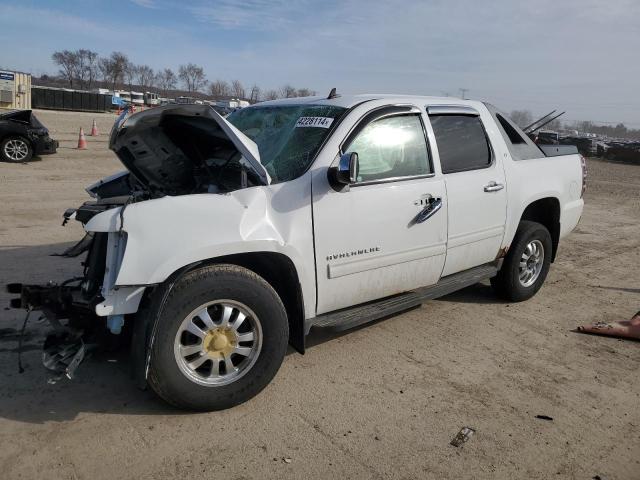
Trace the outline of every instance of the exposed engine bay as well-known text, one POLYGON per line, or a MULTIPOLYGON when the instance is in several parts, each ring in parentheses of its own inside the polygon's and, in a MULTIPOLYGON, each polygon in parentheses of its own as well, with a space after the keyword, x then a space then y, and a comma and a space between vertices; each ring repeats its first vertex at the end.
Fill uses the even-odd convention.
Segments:
MULTIPOLYGON (((193 105, 163 107, 144 112, 129 118, 125 117, 118 119, 111 134, 110 146, 130 172, 131 179, 119 183, 124 190, 128 185, 130 194, 137 190, 143 192, 150 198, 168 195, 173 196, 200 193, 222 193, 261 184, 268 183, 268 175, 260 163, 258 152, 255 144, 208 106, 193 105)), ((127 193, 121 191, 112 193, 120 195, 127 193)))

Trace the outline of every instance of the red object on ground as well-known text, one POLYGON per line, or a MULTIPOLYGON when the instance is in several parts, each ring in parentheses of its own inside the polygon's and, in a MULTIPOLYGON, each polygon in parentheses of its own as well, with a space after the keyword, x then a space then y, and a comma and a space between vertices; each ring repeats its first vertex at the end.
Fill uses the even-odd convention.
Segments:
POLYGON ((640 340, 640 311, 628 321, 615 322, 611 323, 603 322, 597 322, 588 326, 581 326, 577 328, 578 332, 625 338, 640 340))
POLYGON ((87 142, 85 137, 84 132, 82 127, 80 127, 79 137, 78 142, 77 149, 86 149, 87 147, 87 142))
POLYGON ((92 136, 98 136, 99 134, 97 127, 96 121, 94 118, 93 121, 92 128, 90 134, 92 136))

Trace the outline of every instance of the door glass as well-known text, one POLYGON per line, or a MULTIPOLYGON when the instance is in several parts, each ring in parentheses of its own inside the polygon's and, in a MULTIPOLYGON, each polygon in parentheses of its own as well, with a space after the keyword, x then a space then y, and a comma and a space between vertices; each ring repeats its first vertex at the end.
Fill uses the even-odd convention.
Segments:
POLYGON ((434 115, 429 117, 435 134, 443 174, 486 168, 491 164, 492 159, 490 147, 479 116, 459 115, 434 115))
POLYGON ((345 150, 345 152, 357 152, 359 159, 359 169, 358 182, 362 182, 392 178, 422 175, 431 173, 428 150, 421 121, 418 115, 399 115, 372 121, 360 132, 345 150))

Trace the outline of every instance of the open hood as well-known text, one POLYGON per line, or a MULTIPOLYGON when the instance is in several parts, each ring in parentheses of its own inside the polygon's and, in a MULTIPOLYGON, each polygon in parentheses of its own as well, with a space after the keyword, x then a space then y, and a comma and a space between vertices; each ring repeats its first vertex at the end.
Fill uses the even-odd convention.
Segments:
POLYGON ((109 146, 135 178, 151 192, 163 195, 180 195, 192 193, 223 192, 255 185, 268 185, 271 179, 261 163, 257 145, 208 105, 168 105, 151 109, 131 115, 121 115, 112 129, 109 146))

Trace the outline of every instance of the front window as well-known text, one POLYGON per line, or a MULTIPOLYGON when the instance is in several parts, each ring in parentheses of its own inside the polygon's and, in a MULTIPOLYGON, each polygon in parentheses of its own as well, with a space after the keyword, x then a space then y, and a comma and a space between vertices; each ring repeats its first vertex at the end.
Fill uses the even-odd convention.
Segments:
POLYGON ((365 126, 347 147, 345 152, 357 152, 359 160, 359 167, 358 182, 374 181, 392 178, 408 177, 429 174, 429 155, 421 120, 418 115, 398 115, 375 120, 365 126))
POLYGON ((257 106, 236 111, 227 117, 227 120, 257 144, 261 161, 274 183, 279 183, 294 179, 303 174, 313 161, 318 150, 328 135, 332 128, 346 111, 343 107, 316 105, 294 105, 290 106, 257 106))

